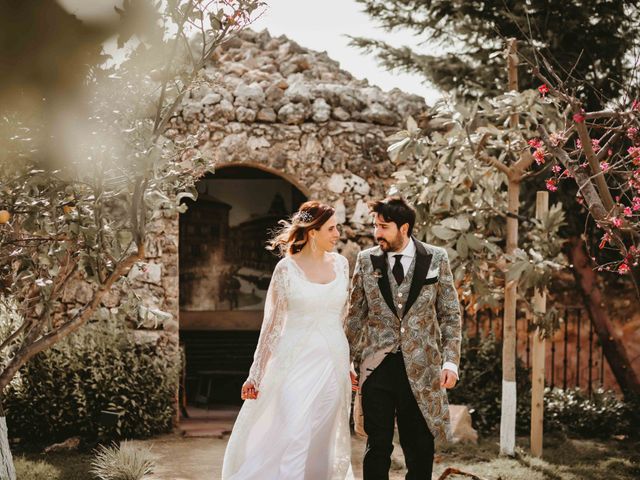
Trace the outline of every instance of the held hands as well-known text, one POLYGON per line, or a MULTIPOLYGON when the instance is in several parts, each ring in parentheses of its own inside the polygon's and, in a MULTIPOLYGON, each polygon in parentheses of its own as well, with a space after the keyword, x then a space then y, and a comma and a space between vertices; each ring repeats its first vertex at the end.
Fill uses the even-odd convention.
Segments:
POLYGON ((355 391, 359 391, 359 389, 357 375, 352 369, 350 372, 351 383, 352 385, 352 391, 357 392, 355 391))
POLYGON ((443 369, 441 375, 441 387, 448 389, 453 388, 456 384, 458 379, 456 374, 452 371, 447 369, 443 369))
POLYGON ((242 387, 241 396, 242 400, 257 399, 259 393, 255 388, 254 384, 250 381, 246 381, 243 385, 242 387))

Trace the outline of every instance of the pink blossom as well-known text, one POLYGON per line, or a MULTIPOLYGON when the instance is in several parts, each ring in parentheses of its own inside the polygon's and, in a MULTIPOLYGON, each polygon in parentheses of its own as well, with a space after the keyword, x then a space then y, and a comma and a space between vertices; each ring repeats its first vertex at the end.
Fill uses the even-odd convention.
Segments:
POLYGON ((621 227, 623 222, 621 218, 617 217, 615 218, 613 218, 612 221, 613 225, 617 228, 619 228, 621 227))
POLYGON ((618 273, 623 274, 629 273, 630 269, 627 263, 622 263, 618 268, 618 273))
POLYGON ((562 168, 561 166, 556 164, 552 166, 552 171, 557 174, 561 172, 562 168))
POLYGON ((627 137, 633 140, 638 134, 638 128, 634 127, 629 127, 627 131, 627 137))
POLYGON ((538 149, 542 147, 543 146, 543 142, 538 138, 533 138, 528 141, 528 145, 535 149, 538 149))
POLYGON ((610 156, 612 156, 613 152, 613 151, 610 147, 607 151, 607 155, 610 156))
POLYGON ((631 217, 633 214, 633 212, 631 208, 627 206, 627 207, 624 208, 624 213, 626 217, 631 217))
POLYGON ((600 166, 601 166, 602 171, 605 172, 609 169, 610 166, 609 163, 605 162, 601 162, 600 166))
POLYGON ((636 99, 635 99, 632 104, 632 110, 640 110, 640 102, 636 99))
MULTIPOLYGON (((592 148, 594 152, 598 152, 600 150, 600 146, 599 139, 591 139, 591 142, 592 148)), ((582 143, 580 139, 576 139, 576 146, 578 149, 582 149, 582 143)))
POLYGON ((599 245, 599 249, 603 249, 610 240, 611 238, 609 234, 610 233, 605 233, 603 236, 599 245))
POLYGON ((578 113, 575 113, 573 116, 573 121, 577 123, 582 123, 584 122, 586 118, 584 110, 582 110, 578 113))
POLYGON ((543 84, 538 87, 538 90, 542 96, 545 96, 549 91, 549 87, 545 84, 543 84))
POLYGON ((537 148, 533 154, 533 156, 535 160, 538 165, 546 163, 545 162, 545 152, 543 148, 537 148))
POLYGON ((629 147, 627 151, 632 158, 636 158, 640 157, 640 147, 629 147))
POLYGON ((557 186, 557 182, 555 178, 551 178, 546 180, 546 187, 549 191, 554 192, 558 190, 557 186))
POLYGON ((554 132, 549 136, 550 142, 553 146, 557 146, 565 142, 566 138, 560 133, 554 132))

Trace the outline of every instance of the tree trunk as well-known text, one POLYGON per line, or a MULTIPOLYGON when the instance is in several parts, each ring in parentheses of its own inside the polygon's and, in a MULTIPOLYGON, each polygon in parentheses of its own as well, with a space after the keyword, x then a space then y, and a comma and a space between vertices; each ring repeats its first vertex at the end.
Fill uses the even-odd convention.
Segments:
POLYGON ((603 352, 616 379, 625 396, 640 394, 640 380, 632 366, 623 343, 613 332, 613 327, 606 311, 603 307, 603 295, 597 284, 597 276, 594 270, 594 266, 586 253, 583 240, 578 237, 572 237, 568 245, 569 257, 573 267, 574 276, 579 287, 590 318, 602 346, 603 352))
POLYGON ((16 480, 16 475, 12 456, 9 445, 8 436, 8 432, 5 414, 2 404, 3 399, 0 393, 0 480, 16 480))
MULTIPOLYGON (((515 455, 515 437, 517 396, 516 383, 516 316, 517 294, 517 281, 511 281, 505 285, 504 302, 503 337, 502 368, 502 391, 500 437, 500 453, 509 456, 515 455)), ((520 185, 519 178, 514 178, 515 175, 509 175, 508 190, 508 210, 506 238, 506 251, 507 255, 513 254, 518 244, 518 218, 520 185)), ((509 43, 508 56, 509 90, 517 90, 517 68, 516 39, 511 39, 509 43)), ((510 118, 511 127, 516 129, 518 122, 517 115, 510 118)))
MULTIPOLYGON (((517 281, 510 281, 505 287, 503 327, 503 341, 502 364, 503 369, 502 382, 501 422, 500 427, 500 453, 509 456, 515 455, 515 437, 517 397, 516 380, 516 316, 517 294, 517 281)), ((518 222, 517 218, 519 197, 519 183, 509 180, 509 194, 508 210, 511 215, 507 219, 507 243, 506 254, 513 254, 518 242, 518 222)))

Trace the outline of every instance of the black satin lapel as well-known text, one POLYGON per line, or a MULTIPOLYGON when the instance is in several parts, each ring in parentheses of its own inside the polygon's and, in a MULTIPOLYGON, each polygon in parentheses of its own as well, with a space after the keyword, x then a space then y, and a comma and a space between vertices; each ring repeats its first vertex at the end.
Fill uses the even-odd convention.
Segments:
POLYGON ((398 316, 393 300, 391 289, 387 273, 387 267, 384 252, 377 254, 373 254, 370 256, 374 270, 375 271, 379 271, 381 275, 378 279, 378 286, 385 301, 396 317, 398 316))
POLYGON ((424 280, 429 270, 432 259, 432 255, 427 252, 422 243, 414 239, 413 239, 416 249, 416 261, 409 293, 404 311, 405 316, 413 304, 415 302, 424 283, 424 280))

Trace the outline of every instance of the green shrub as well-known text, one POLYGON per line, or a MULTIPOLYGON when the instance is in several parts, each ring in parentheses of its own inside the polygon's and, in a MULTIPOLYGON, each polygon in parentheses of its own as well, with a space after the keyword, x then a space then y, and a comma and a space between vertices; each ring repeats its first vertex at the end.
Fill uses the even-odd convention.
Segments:
MULTIPOLYGON (((606 438, 616 434, 637 435, 637 430, 632 427, 640 422, 640 400, 623 402, 611 391, 596 390, 590 398, 585 392, 579 389, 545 389, 544 432, 563 432, 567 435, 590 438, 606 438)), ((496 433, 499 428, 501 412, 502 368, 502 346, 492 335, 481 338, 463 338, 463 352, 460 366, 461 376, 458 386, 449 392, 450 403, 467 405, 470 409, 475 428, 482 434, 496 433)), ((518 434, 525 435, 530 432, 531 396, 530 372, 518 359, 517 366, 517 405, 516 428, 518 434)))
POLYGON ((167 431, 171 428, 177 385, 179 363, 177 353, 154 344, 136 344, 131 337, 131 332, 113 322, 101 322, 88 326, 51 348, 39 354, 22 368, 16 381, 8 388, 5 400, 10 435, 32 441, 58 441, 76 435, 88 438, 111 433, 116 437, 143 437, 167 431), (104 432, 99 422, 101 410, 111 410, 120 414, 115 431, 104 432))
MULTIPOLYGON (((449 391, 449 399, 452 404, 461 404, 469 406, 475 428, 482 434, 494 433, 499 428, 501 413, 502 377, 502 344, 492 335, 484 337, 468 337, 464 335, 463 340, 460 367, 460 382, 454 389, 449 391)), ((518 359, 516 367, 517 390, 518 394, 516 419, 518 430, 528 429, 530 407, 528 399, 521 392, 530 392, 530 371, 523 366, 522 362, 518 359)))
POLYGON ((568 435, 595 438, 607 438, 617 434, 632 433, 632 426, 630 418, 631 413, 627 405, 612 392, 600 389, 595 391, 590 398, 582 389, 545 389, 545 400, 544 425, 545 431, 562 431, 568 435))
POLYGON ((134 447, 125 441, 118 446, 117 444, 107 447, 100 445, 97 450, 95 459, 91 462, 91 472, 102 480, 141 480, 144 476, 153 472, 154 463, 148 450, 134 447))

